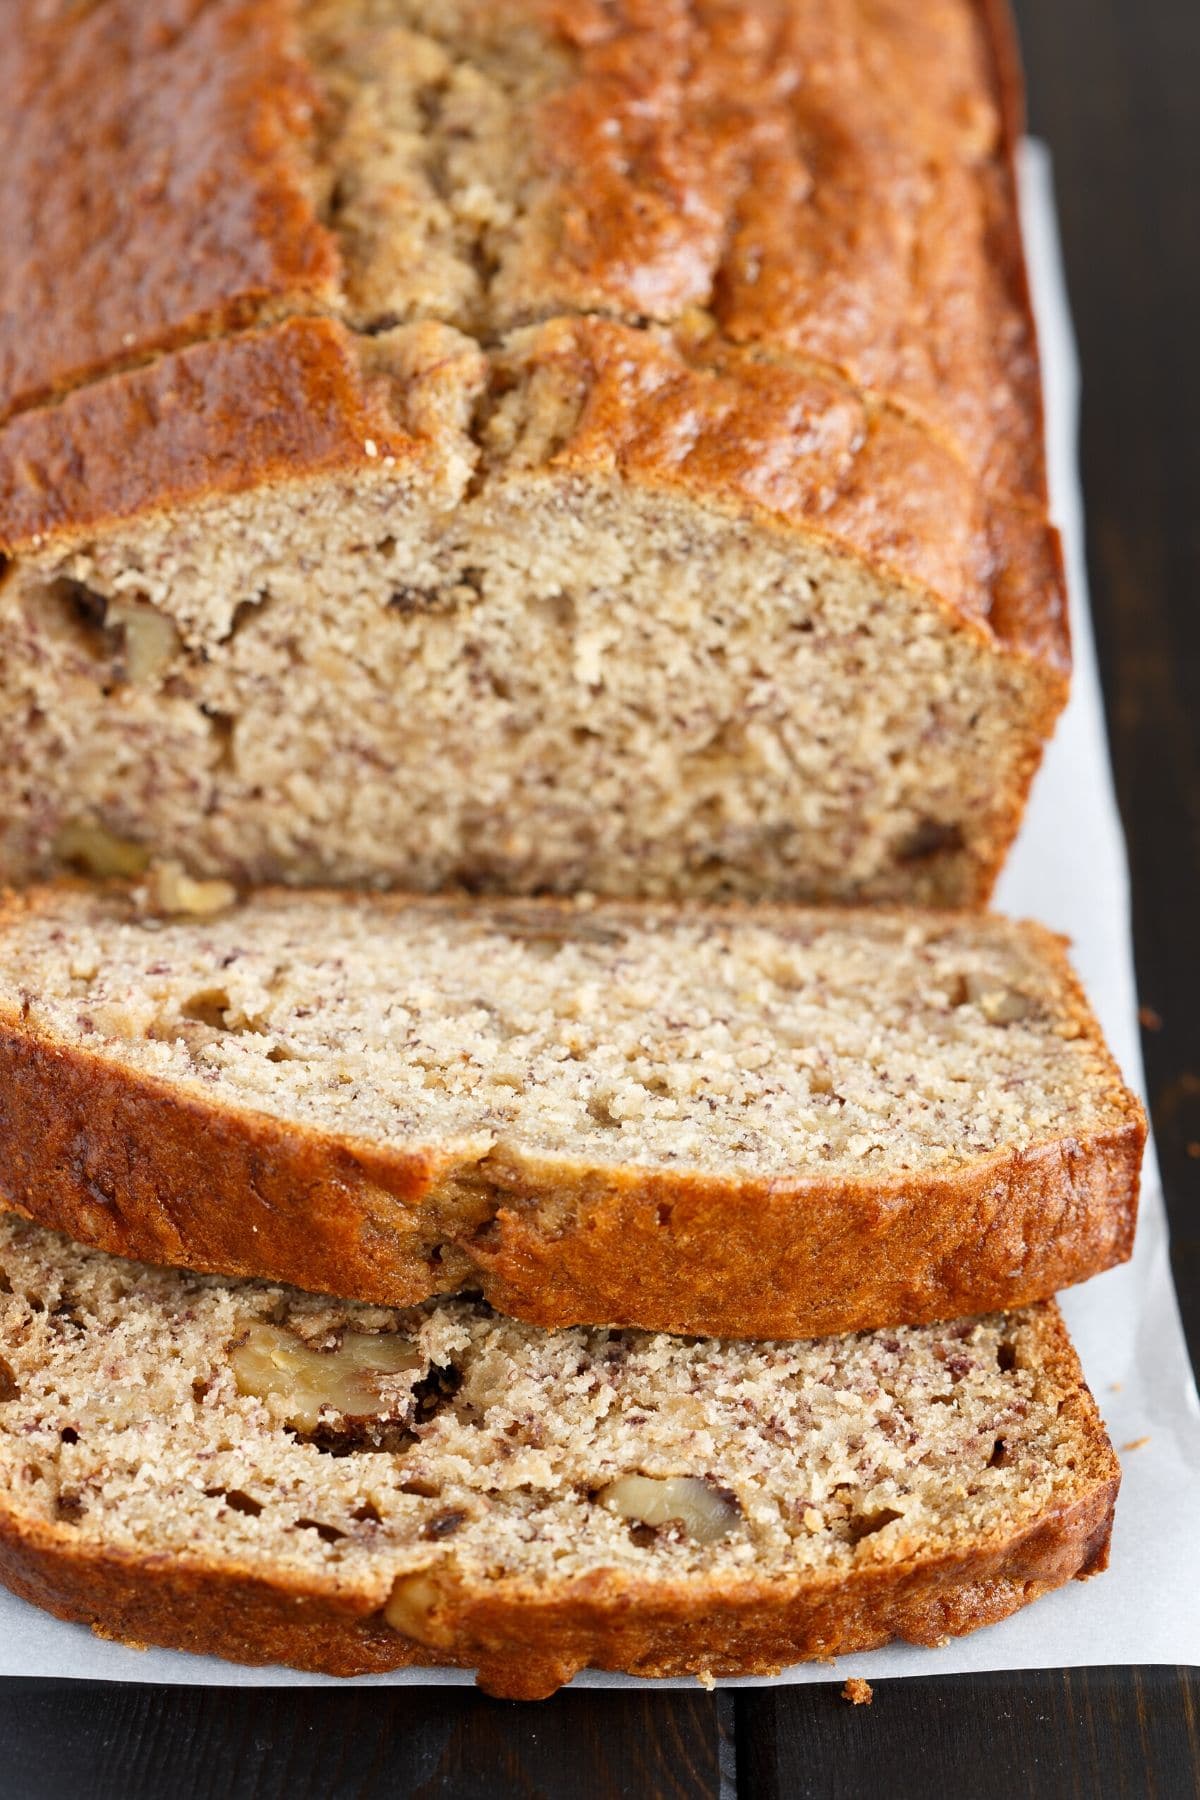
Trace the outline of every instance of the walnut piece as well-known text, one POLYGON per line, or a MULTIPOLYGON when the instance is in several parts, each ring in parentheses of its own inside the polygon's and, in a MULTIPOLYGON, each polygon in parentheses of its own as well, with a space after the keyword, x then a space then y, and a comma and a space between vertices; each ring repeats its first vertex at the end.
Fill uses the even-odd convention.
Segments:
POLYGON ((350 1418, 386 1416, 392 1406, 380 1391, 389 1378, 421 1367, 424 1359, 415 1345, 399 1335, 345 1331, 338 1347, 329 1351, 314 1351, 291 1332, 259 1321, 251 1326, 247 1338, 232 1349, 230 1361, 240 1394, 263 1399, 280 1394, 287 1401, 286 1425, 303 1433, 315 1430, 324 1411, 331 1411, 350 1418))
POLYGON ((1034 1002, 1027 996, 1013 989, 993 989, 974 996, 981 1010, 990 1023, 1004 1025, 1021 1021, 1029 1017, 1034 1010, 1034 1002))
POLYGON ((445 1648, 453 1642, 453 1628, 437 1615, 437 1604, 442 1597, 437 1584, 427 1573, 419 1572, 397 1578, 384 1611, 384 1617, 388 1625, 399 1634, 425 1646, 445 1648))
POLYGON ((119 838, 102 826, 85 820, 69 820, 59 831, 52 844, 52 853, 56 860, 81 868, 88 874, 97 878, 118 877, 128 878, 144 873, 150 861, 149 852, 140 844, 119 838))
POLYGON ((654 1527, 675 1524, 690 1538, 701 1545, 715 1543, 727 1536, 740 1522, 741 1514, 735 1497, 727 1490, 719 1488, 705 1479, 691 1476, 661 1478, 632 1474, 621 1477, 605 1486, 597 1496, 602 1505, 633 1523, 654 1527))
POLYGON ((197 879, 188 875, 181 863, 167 859, 152 865, 138 894, 138 900, 144 910, 154 915, 209 917, 227 909, 237 901, 237 890, 230 882, 219 879, 197 879))
POLYGON ((105 610, 105 626, 120 628, 123 635, 123 658, 125 679, 133 686, 148 685, 157 679, 182 648, 180 636, 171 620, 147 603, 110 599, 105 610))

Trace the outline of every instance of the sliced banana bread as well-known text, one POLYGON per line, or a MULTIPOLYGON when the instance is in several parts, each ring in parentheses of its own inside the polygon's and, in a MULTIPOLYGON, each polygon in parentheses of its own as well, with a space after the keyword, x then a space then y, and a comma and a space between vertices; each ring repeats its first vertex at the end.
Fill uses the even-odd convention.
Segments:
POLYGON ((227 1284, 110 1259, 8 1216, 0 1224, 0 1578, 22 1596, 112 1637, 349 1675, 423 1662, 474 1666, 491 1692, 539 1698, 589 1664, 646 1675, 766 1673, 794 1661, 868 1649, 897 1636, 928 1645, 1002 1618, 1046 1590, 1104 1567, 1119 1469, 1055 1307, 810 1343, 738 1343, 580 1329, 550 1333, 494 1316, 483 1304, 449 1300, 397 1315, 252 1283, 227 1284))
POLYGON ((1038 373, 1009 158, 1017 124, 1010 55, 994 0, 670 0, 563 6, 544 0, 111 0, 7 0, 0 42, 0 243, 0 876, 163 855, 234 878, 714 897, 982 900, 992 885, 1065 690, 1069 656, 1057 538, 1046 521, 1038 373))
MULTIPOLYGON (((152 897, 65 884, 10 899, 0 919, 0 1195, 40 1220, 108 1251, 392 1304, 474 1289, 503 1311, 544 1324, 596 1323, 751 1336, 801 1336, 967 1314, 1041 1298, 1129 1254, 1145 1121, 1111 1060, 1057 940, 1040 928, 979 915, 679 908, 642 904, 417 900, 268 889, 207 919, 139 912, 152 897)), ((227 897, 173 882, 164 897, 194 906, 227 897)))

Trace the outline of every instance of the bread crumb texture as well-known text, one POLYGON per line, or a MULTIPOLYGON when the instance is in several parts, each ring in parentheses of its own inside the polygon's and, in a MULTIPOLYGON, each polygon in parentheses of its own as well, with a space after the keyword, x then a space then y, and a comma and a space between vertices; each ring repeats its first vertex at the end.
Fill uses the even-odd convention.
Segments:
POLYGON ((227 1107, 329 1132, 352 1144, 433 1151, 466 1165, 490 1156, 535 1162, 548 1192, 555 1172, 624 1164, 745 1178, 885 1179, 964 1168, 984 1157, 1128 1128, 1132 1104, 1053 938, 997 917, 513 903, 444 902, 268 891, 209 917, 148 916, 126 897, 64 886, 13 902, 0 927, 0 996, 25 1033, 71 1044, 112 1067, 162 1079, 227 1107))
POLYGON ((980 8, 959 0, 894 9, 799 0, 561 6, 546 0, 219 0, 151 29, 137 0, 90 8, 18 0, 0 61, 11 94, 0 224, 14 296, 0 330, 0 544, 13 557, 0 589, 4 755, 0 760, 0 867, 12 877, 90 861, 97 835, 200 878, 623 893, 978 900, 989 890, 1065 687, 1067 651, 1056 543, 1045 519, 1036 356, 1022 273, 1002 97, 980 8), (139 194, 135 284, 91 279, 128 227, 97 195, 139 194), (54 342, 30 323, 39 294, 54 342))
POLYGON ((0 1508, 9 1529, 55 1526, 62 1546, 253 1575, 383 1609, 396 1629, 421 1637, 422 1589, 450 1570, 456 1583, 558 1590, 603 1570, 729 1596, 743 1580, 787 1581, 822 1572, 839 1579, 1001 1542, 1113 1480, 1112 1461, 1053 1305, 949 1324, 801 1343, 736 1343, 607 1330, 537 1331, 460 1299, 400 1312, 357 1306, 258 1283, 227 1283, 124 1263, 7 1216, 0 1225, 0 1344, 5 1372, 0 1402, 0 1508), (296 1407, 295 1370, 323 1362, 332 1369, 331 1404, 296 1407), (636 1500, 606 1505, 604 1496, 633 1478, 636 1500), (646 1496, 669 1489, 676 1499, 655 1511, 646 1496))

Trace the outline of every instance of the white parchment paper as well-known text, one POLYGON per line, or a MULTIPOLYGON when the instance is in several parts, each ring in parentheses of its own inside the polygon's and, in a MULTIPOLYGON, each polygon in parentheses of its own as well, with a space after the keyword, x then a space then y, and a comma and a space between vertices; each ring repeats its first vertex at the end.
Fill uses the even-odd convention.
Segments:
MULTIPOLYGON (((878 1678, 1076 1665, 1200 1662, 1200 1409, 1183 1340, 1167 1257, 1166 1222, 1153 1146, 1147 1160, 1136 1252, 1131 1263, 1065 1295, 1064 1311, 1125 1469, 1109 1573, 1091 1583, 1072 1583, 1008 1620, 934 1652, 904 1645, 841 1661, 836 1672, 878 1678)), ((1111 783, 1083 566, 1082 509, 1075 458, 1078 374, 1060 263, 1049 162, 1043 146, 1026 144, 1022 164, 1025 232, 1045 367, 1052 505, 1066 542, 1075 649, 1074 694, 1039 776, 1028 817, 996 899, 1002 910, 1039 919, 1073 938, 1075 961, 1129 1081, 1143 1089, 1129 926, 1125 853, 1111 783)), ((330 1679, 277 1668, 243 1669, 215 1660, 156 1650, 141 1652, 95 1639, 86 1628, 58 1622, 0 1590, 0 1675, 47 1676, 187 1684, 316 1685, 330 1679)), ((358 1685, 467 1683, 466 1671, 413 1670, 363 1679, 358 1685)), ((801 1665, 775 1679, 790 1682, 831 1679, 830 1665, 801 1665)), ((577 1685, 632 1686, 630 1678, 593 1672, 578 1677, 577 1685)), ((768 1685, 759 1679, 722 1685, 768 1685)))

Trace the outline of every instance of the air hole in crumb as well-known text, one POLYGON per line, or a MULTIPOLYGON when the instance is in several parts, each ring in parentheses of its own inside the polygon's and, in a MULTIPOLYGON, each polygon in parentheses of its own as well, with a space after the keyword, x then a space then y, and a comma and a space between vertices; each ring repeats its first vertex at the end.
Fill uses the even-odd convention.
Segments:
POLYGON ((595 1094, 587 1099, 586 1110, 589 1116, 596 1124, 606 1129, 620 1129, 620 1122, 611 1112, 611 1096, 595 1094))
POLYGON ((305 1518, 295 1520, 295 1528, 315 1531, 322 1540, 328 1543, 333 1543, 345 1537, 346 1533, 338 1528, 323 1522, 305 1518))
POLYGON ((82 1518, 86 1509, 82 1496, 75 1490, 61 1490, 57 1497, 55 1507, 57 1519, 72 1524, 82 1518))
POLYGON ((422 1478, 416 1477, 402 1483, 399 1490, 406 1495, 424 1498, 437 1498, 441 1491, 439 1487, 422 1478))
POLYGON ((467 1519, 466 1512, 455 1510, 448 1510, 434 1516, 425 1527, 423 1536, 428 1539, 439 1540, 453 1535, 467 1519))
POLYGON ((0 1294, 11 1294, 13 1291, 11 1281, 6 1270, 0 1266, 0 1294))
POLYGON ((351 1518, 358 1522, 382 1523, 382 1516, 373 1502, 367 1501, 362 1504, 351 1513, 351 1518))
POLYGON ((456 1365, 434 1366, 426 1376, 415 1384, 412 1390, 413 1408, 413 1422, 418 1425, 429 1422, 446 1402, 454 1398, 461 1386, 463 1378, 462 1372, 456 1365))
POLYGON ((207 1497, 222 1498, 226 1506, 232 1511, 252 1517, 259 1517, 263 1510, 262 1504, 241 1490, 225 1490, 219 1487, 203 1489, 207 1497))
POLYGON ((266 1054, 266 1058, 269 1062, 277 1064, 297 1059, 292 1051, 281 1045, 275 1044, 266 1054))
POLYGON ((1001 1468, 1007 1465, 1007 1446, 1004 1438, 996 1438, 992 1451, 988 1459, 988 1466, 992 1468, 1001 1468))
POLYGON ((363 1418, 347 1419, 341 1425, 323 1422, 311 1431, 299 1431, 287 1426, 287 1434, 297 1441, 333 1458, 342 1458, 353 1454, 379 1452, 398 1456, 410 1449, 417 1440, 407 1423, 396 1420, 383 1420, 363 1418))
POLYGON ((226 1029, 224 1014, 231 1004, 227 990, 216 988, 198 991, 186 998, 181 1004, 179 1010, 184 1019, 221 1031, 226 1029))
POLYGON ((79 1441, 79 1433, 75 1428, 68 1426, 62 1429, 60 1433, 60 1442, 64 1444, 77 1444, 79 1441))
POLYGON ((1017 1355, 1015 1345, 1010 1341, 1005 1340, 999 1344, 997 1352, 997 1363, 1000 1371, 1005 1373, 1012 1372, 1017 1366, 1017 1355))
POLYGON ((52 581, 45 590, 45 605, 56 610, 63 625, 70 630, 79 648, 97 660, 111 660, 116 653, 117 637, 106 625, 108 602, 104 595, 73 578, 59 577, 52 581))
POLYGON ((236 638, 254 615, 259 614, 270 599, 269 591, 262 589, 255 596, 239 601, 234 607, 228 632, 221 641, 228 642, 236 638))
POLYGON ((849 1535, 851 1543, 856 1545, 866 1538, 880 1531, 903 1516, 901 1512, 888 1507, 883 1507, 872 1513, 853 1516, 849 1522, 849 1535))
POLYGON ((452 590, 444 588, 423 588, 402 584, 392 590, 386 604, 389 611, 402 616, 421 614, 441 614, 453 610, 452 590))
POLYGON ((14 1372, 7 1360, 0 1356, 0 1404, 20 1397, 20 1387, 16 1380, 14 1372))
POLYGON ((918 861, 963 850, 964 843, 961 827, 956 823, 945 823, 931 819, 922 819, 900 846, 898 852, 900 862, 918 861))
POLYGON ((37 1294, 30 1294, 26 1296, 26 1302, 30 1311, 36 1314, 43 1314, 46 1310, 45 1302, 37 1294))
POLYGON ((210 734, 215 751, 213 766, 217 771, 229 771, 234 765, 234 740, 235 720, 233 715, 218 709, 206 703, 202 703, 200 709, 209 722, 210 734))

